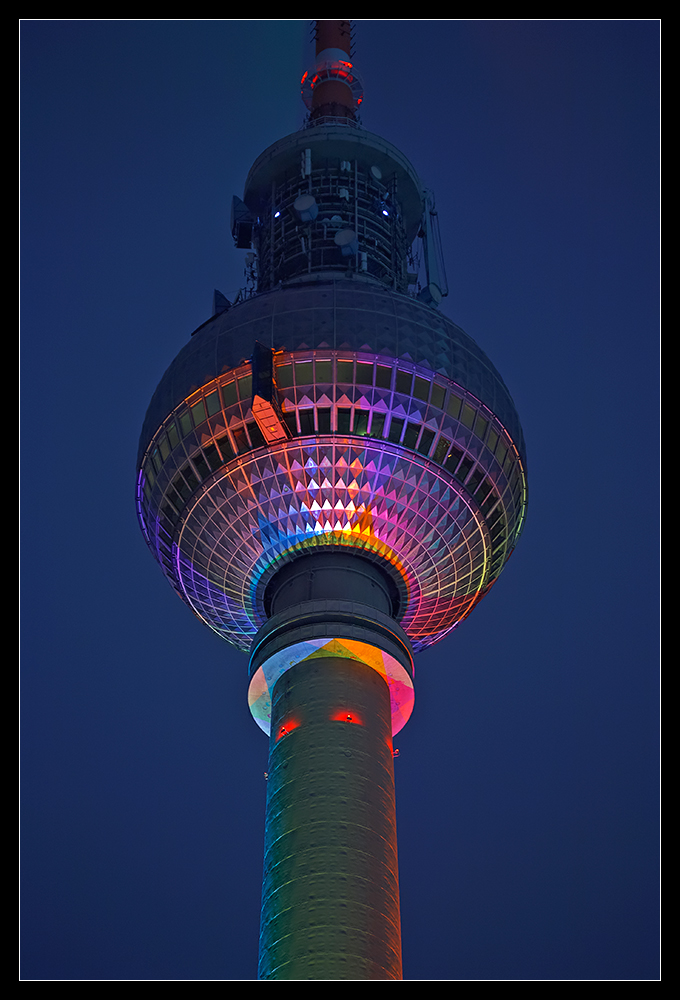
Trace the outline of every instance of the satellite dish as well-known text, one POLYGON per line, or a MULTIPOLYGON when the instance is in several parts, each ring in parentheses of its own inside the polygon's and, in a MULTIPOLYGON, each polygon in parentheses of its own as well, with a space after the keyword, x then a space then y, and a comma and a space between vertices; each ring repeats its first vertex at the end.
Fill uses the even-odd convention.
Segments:
POLYGON ((301 221, 313 221, 318 216, 318 206, 313 195, 309 194, 303 194, 298 197, 293 204, 293 208, 296 214, 301 221))
POLYGON ((344 229, 335 234, 334 241, 341 249, 343 256, 354 256, 358 251, 359 245, 357 235, 353 229, 344 229))
POLYGON ((428 304, 438 306, 441 302, 443 295, 438 285, 430 281, 422 290, 417 297, 428 304))

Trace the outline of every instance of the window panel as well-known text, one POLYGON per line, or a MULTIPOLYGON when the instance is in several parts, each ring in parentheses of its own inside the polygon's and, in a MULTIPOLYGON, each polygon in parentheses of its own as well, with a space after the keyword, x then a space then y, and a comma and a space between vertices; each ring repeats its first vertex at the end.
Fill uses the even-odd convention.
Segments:
POLYGON ((339 360, 336 362, 337 382, 345 384, 352 384, 354 380, 354 365, 353 361, 345 361, 339 360))
POLYGON ((410 395, 411 391, 412 373, 397 369, 396 377, 395 391, 403 394, 410 395))
POLYGON ((375 437, 383 437, 384 435, 385 413, 374 412, 372 417, 371 428, 371 435, 375 437))
POLYGON ((237 453, 240 454, 250 450, 250 445, 246 435, 244 426, 240 426, 231 429, 236 447, 237 453))
POLYGON ((293 388, 293 368, 292 364, 287 364, 276 367, 276 380, 278 388, 293 388))
POLYGON ((458 469, 456 474, 458 478, 462 481, 464 481, 468 475, 474 463, 474 460, 468 456, 466 456, 461 463, 458 469))
POLYGON ((403 443, 405 447, 415 450, 415 446, 420 428, 420 424, 408 423, 404 434, 403 443))
POLYGON ((444 463, 451 443, 446 437, 441 436, 438 442, 432 457, 434 461, 441 465, 444 463))
POLYGON ((414 380, 413 391, 413 395, 417 398, 425 402, 428 400, 430 386, 430 382, 422 377, 416 376, 414 380))
POLYGON ((221 387, 223 403, 224 407, 226 408, 233 405, 237 402, 237 398, 236 385, 235 381, 231 381, 221 387))
POLYGON ((182 502, 186 501, 190 493, 188 485, 181 474, 179 473, 173 478, 171 488, 167 491, 174 503, 173 490, 181 497, 182 502))
POLYGON ((202 399, 191 406, 191 410, 195 426, 199 426, 206 418, 206 412, 203 400, 202 399))
POLYGON ((204 454, 212 471, 215 472, 220 468, 222 461, 217 448, 213 444, 209 444, 204 449, 204 454))
POLYGON ((312 361, 305 362, 295 362, 295 380, 297 386, 305 385, 309 385, 313 383, 312 361))
POLYGON ((206 478, 212 473, 205 458, 201 452, 198 452, 192 459, 201 479, 202 480, 206 478))
POLYGON ((319 361, 318 359, 315 363, 316 373, 316 382, 321 383, 328 384, 332 383, 332 362, 329 360, 319 361))
POLYGON ((350 433, 351 427, 351 410, 348 408, 339 408, 337 410, 337 429, 339 434, 346 434, 350 433))
POLYGON ((430 399, 431 405, 436 407, 439 409, 443 409, 445 394, 445 388, 437 383, 432 383, 431 401, 430 399))
POLYGON ((215 391, 207 396, 206 401, 207 411, 209 416, 214 416, 221 408, 218 391, 215 391))
POLYGON ((447 411, 450 416, 456 419, 458 418, 462 401, 460 398, 453 393, 451 393, 448 400, 447 411))
POLYGON ((180 440, 175 423, 173 422, 168 425, 167 431, 168 437, 170 444, 173 449, 178 445, 180 440))
POLYGON ((451 472, 454 473, 463 456, 463 452, 454 445, 452 445, 448 456, 445 463, 445 467, 451 472))
POLYGON ((189 487, 190 491, 192 491, 199 485, 199 481, 190 463, 186 463, 183 467, 181 471, 189 487))
POLYGON ((399 443, 404 423, 404 419, 398 418, 392 418, 390 425, 388 437, 389 441, 393 443, 399 443))
POLYGON ((230 441, 226 435, 217 439, 216 443, 223 457, 224 462, 228 462, 235 454, 230 441))
POLYGON ((180 417, 180 428, 181 426, 182 437, 186 437, 190 433, 193 428, 192 426, 191 415, 187 409, 180 417))
POLYGON ((368 428, 369 411, 363 410, 355 410, 354 419, 354 433, 358 435, 366 435, 368 428))
POLYGON ((254 448, 263 447, 266 443, 262 433, 259 427, 255 421, 247 423, 247 429, 251 442, 251 446, 254 448))
POLYGON ((476 414, 475 410, 468 404, 464 402, 460 419, 464 426, 465 426, 469 429, 472 429, 476 414))
POLYGON ((314 434, 315 429, 314 426, 314 409, 303 409, 299 411, 300 431, 301 434, 314 434))
POLYGON ((418 450, 421 454, 426 455, 428 454, 435 436, 435 432, 431 429, 425 428, 422 433, 421 438, 418 444, 418 450))
POLYGON ((297 436, 298 430, 295 409, 287 412, 283 413, 283 422, 288 428, 292 436, 297 436))
POLYGON ((237 380, 238 384, 238 391, 240 399, 245 404, 250 405, 252 398, 252 375, 249 374, 241 377, 237 380))
POLYGON ((474 432, 479 438, 483 440, 488 426, 488 420, 481 416, 481 414, 477 414, 477 418, 475 423, 474 432))
POLYGON ((376 365, 376 372, 375 383, 377 387, 388 389, 391 387, 392 374, 393 368, 381 365, 376 365))
POLYGON ((356 383, 360 385, 373 385, 373 365, 371 364, 357 362, 356 369, 356 383))

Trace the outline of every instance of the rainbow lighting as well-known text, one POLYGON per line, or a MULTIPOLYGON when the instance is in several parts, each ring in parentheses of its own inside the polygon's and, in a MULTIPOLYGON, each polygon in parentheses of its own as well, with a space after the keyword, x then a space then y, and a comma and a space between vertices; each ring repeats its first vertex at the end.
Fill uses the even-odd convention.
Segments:
POLYGON ((318 21, 316 61, 301 84, 308 114, 305 128, 266 149, 251 168, 242 199, 234 197, 232 232, 236 246, 249 251, 249 284, 233 305, 217 292, 213 314, 192 336, 159 383, 146 415, 138 453, 137 508, 143 534, 169 583, 200 620, 250 658, 249 706, 255 721, 270 737, 270 749, 259 977, 263 979, 400 979, 401 957, 392 738, 406 723, 414 706, 413 655, 445 637, 468 615, 499 577, 522 531, 527 505, 526 454, 519 417, 499 373, 472 339, 437 309, 447 291, 433 200, 404 156, 385 140, 362 130, 356 113, 364 91, 350 57, 350 22, 318 21))

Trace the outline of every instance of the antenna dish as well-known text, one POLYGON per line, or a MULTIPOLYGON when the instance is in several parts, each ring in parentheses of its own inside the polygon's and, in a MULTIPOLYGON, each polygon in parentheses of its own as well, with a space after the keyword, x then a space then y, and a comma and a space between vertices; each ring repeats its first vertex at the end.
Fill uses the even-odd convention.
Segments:
POLYGON ((305 222, 315 220, 318 214, 318 206, 313 195, 309 194, 303 194, 296 199, 293 205, 293 209, 300 220, 305 222))
POLYGON ((343 256, 354 256, 358 251, 359 246, 357 234, 351 229, 343 229, 335 235, 334 240, 335 244, 341 248, 343 256))

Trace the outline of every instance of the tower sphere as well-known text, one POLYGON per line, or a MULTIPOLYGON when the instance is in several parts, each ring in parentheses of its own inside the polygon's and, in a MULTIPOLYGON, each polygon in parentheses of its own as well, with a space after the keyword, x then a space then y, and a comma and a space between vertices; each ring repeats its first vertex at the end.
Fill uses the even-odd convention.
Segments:
POLYGON ((266 585, 279 568, 303 552, 349 547, 384 566, 400 593, 398 617, 417 652, 441 638, 459 623, 496 581, 521 532, 526 506, 525 448, 517 412, 499 373, 474 341, 433 307, 369 281, 356 280, 351 274, 332 280, 315 278, 257 295, 208 320, 198 329, 164 374, 148 408, 139 447, 138 512, 147 541, 170 583, 203 622, 244 652, 266 619, 266 585), (275 374, 287 436, 268 444, 253 416, 252 354, 257 343, 273 349, 275 374))

